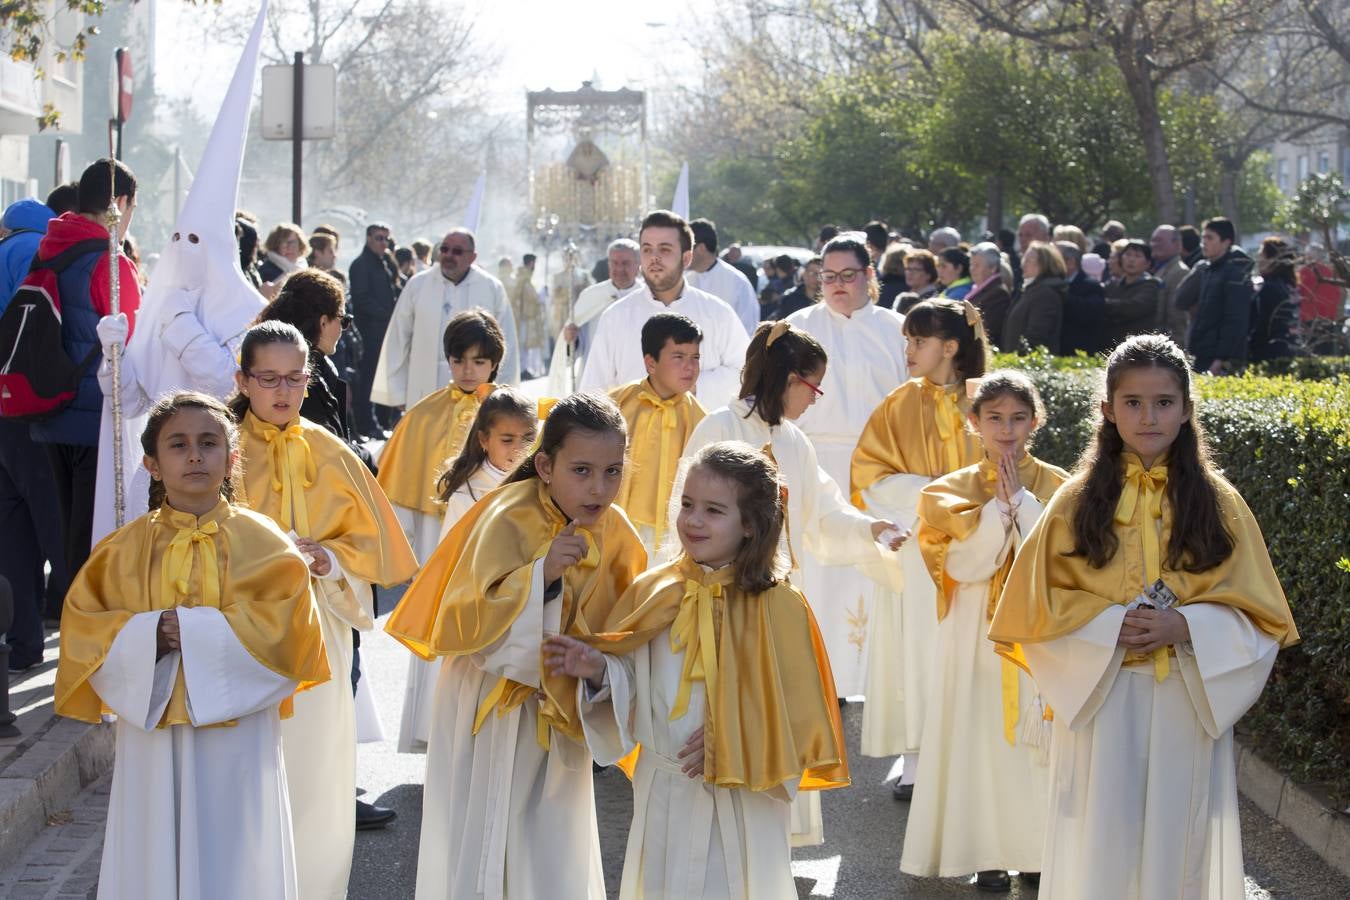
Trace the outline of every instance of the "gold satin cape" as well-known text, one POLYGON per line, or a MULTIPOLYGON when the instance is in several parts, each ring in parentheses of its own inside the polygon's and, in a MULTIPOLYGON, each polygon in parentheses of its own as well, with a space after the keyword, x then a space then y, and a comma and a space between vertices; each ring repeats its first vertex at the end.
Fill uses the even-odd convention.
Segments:
MULTIPOLYGON (((535 563, 542 559, 567 521, 538 477, 501 486, 476 503, 447 534, 387 621, 385 630, 423 659, 473 654, 493 644, 506 633, 528 602, 535 563)), ((561 603, 560 633, 584 638, 598 632, 616 602, 646 565, 646 554, 634 529, 620 510, 610 506, 596 526, 576 532, 587 535, 591 550, 585 561, 564 571, 561 596, 548 602, 561 603)), ((540 702, 540 722, 584 745, 584 739, 576 704, 576 679, 551 675, 543 663, 541 650, 542 689, 545 696, 540 702)), ((539 689, 502 678, 488 700, 500 716, 520 705, 539 689)), ((474 730, 488 711, 486 702, 474 730)))
MULTIPOLYGON (((1237 490, 1221 478, 1214 477, 1221 517, 1234 541, 1234 549, 1228 559, 1206 572, 1194 573, 1169 568, 1165 560, 1174 515, 1165 492, 1160 499, 1160 518, 1151 521, 1148 502, 1134 502, 1128 522, 1112 521, 1120 543, 1116 553, 1101 570, 1093 568, 1085 558, 1074 555, 1073 518, 1079 499, 1082 477, 1073 478, 1054 497, 1017 555, 990 625, 989 636, 1002 656, 1025 666, 1015 656, 1011 645, 1051 641, 1076 631, 1112 604, 1126 605, 1144 589, 1147 580, 1145 526, 1159 522, 1160 577, 1177 596, 1180 605, 1205 602, 1229 605, 1245 613, 1259 629, 1286 648, 1300 640, 1285 595, 1275 573, 1259 525, 1237 490)), ((1123 455, 1122 469, 1140 463, 1129 453, 1123 455)))
MULTIPOLYGON (((763 791, 793 780, 801 790, 825 790, 849 785, 850 776, 835 688, 824 642, 804 595, 785 582, 759 594, 748 594, 735 586, 732 566, 709 572, 683 554, 678 559, 643 573, 615 606, 602 634, 589 641, 607 654, 626 654, 670 631, 672 649, 685 651, 679 694, 670 718, 684 715, 692 680, 704 680, 707 696, 704 717, 704 781, 717 786, 763 791)), ((640 749, 620 763, 631 776, 640 749)))
POLYGON ((343 442, 322 427, 297 416, 284 430, 262 421, 249 412, 241 423, 240 438, 243 474, 239 502, 275 521, 285 531, 291 530, 322 545, 333 553, 346 574, 371 584, 389 586, 406 582, 417 572, 417 563, 390 502, 368 469, 343 442))
MULTIPOLYGON (((269 519, 223 501, 200 518, 164 505, 107 536, 97 545, 69 588, 62 617, 59 658, 54 695, 57 714, 95 724, 107 710, 89 680, 104 661, 117 635, 134 614, 182 607, 212 606, 219 609, 240 642, 261 665, 306 689, 329 679, 330 673, 307 567, 289 540, 269 519)), ((168 705, 158 727, 190 724, 184 676, 180 665, 168 705)), ((282 716, 290 716, 291 699, 281 703, 282 716)))
POLYGON ((654 529, 658 545, 667 528, 668 505, 680 458, 695 427, 706 415, 705 410, 690 392, 684 392, 662 401, 648 378, 612 390, 610 396, 618 406, 628 426, 630 463, 625 468, 623 482, 615 502, 623 508, 633 522, 654 529))
POLYGON ((496 384, 486 383, 471 392, 464 392, 452 384, 429 394, 408 410, 398 423, 381 453, 378 480, 389 500, 400 506, 439 518, 444 514, 444 504, 437 496, 436 482, 449 464, 462 450, 482 402, 496 388, 496 384))
MULTIPOLYGON (((966 539, 977 530, 983 508, 997 494, 997 465, 986 458, 976 464, 946 475, 923 487, 918 504, 919 526, 917 538, 926 566, 938 589, 936 597, 938 621, 944 620, 949 613, 959 585, 946 571, 946 558, 952 542, 966 539)), ((1003 658, 1002 687, 1004 737, 1010 745, 1015 744, 1017 725, 1021 715, 1020 688, 1016 665, 1026 668, 1020 645, 1014 644, 1009 651, 1018 662, 1003 658)), ((1041 461, 1027 453, 1019 460, 1018 471, 1023 487, 1044 505, 1069 476, 1064 470, 1041 461)), ((1013 563, 1014 554, 1010 552, 990 581, 986 602, 986 620, 991 618, 1013 563)))
POLYGON ((934 478, 976 463, 983 458, 983 450, 978 436, 966 427, 969 401, 964 394, 964 382, 946 388, 923 378, 913 378, 900 385, 888 395, 870 416, 852 456, 850 478, 850 499, 856 507, 866 509, 861 493, 883 478, 897 474, 911 474, 934 478))

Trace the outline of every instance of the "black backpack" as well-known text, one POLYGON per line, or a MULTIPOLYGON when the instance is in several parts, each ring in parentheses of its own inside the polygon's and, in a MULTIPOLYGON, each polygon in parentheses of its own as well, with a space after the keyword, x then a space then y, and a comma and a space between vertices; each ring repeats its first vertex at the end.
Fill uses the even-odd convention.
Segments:
POLYGON ((81 361, 72 360, 65 350, 62 339, 62 303, 59 292, 59 275, 74 262, 92 252, 107 252, 108 242, 100 238, 75 243, 47 261, 34 256, 29 272, 0 318, 0 417, 17 421, 38 421, 57 414, 73 401, 81 379, 102 353, 97 343, 81 361))

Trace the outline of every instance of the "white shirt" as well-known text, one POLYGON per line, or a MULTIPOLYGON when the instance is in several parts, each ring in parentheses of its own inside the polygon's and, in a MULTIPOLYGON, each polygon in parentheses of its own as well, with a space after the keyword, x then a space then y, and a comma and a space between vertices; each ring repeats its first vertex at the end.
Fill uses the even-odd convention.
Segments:
POLYGON ((715 259, 713 266, 705 272, 698 272, 691 268, 684 273, 689 284, 722 300, 732 307, 749 334, 753 334, 760 320, 760 308, 754 287, 743 273, 721 259, 715 259))
MULTIPOLYGON (((578 326, 578 336, 574 351, 576 355, 574 366, 578 374, 584 370, 585 361, 600 315, 617 300, 637 290, 643 284, 640 278, 626 288, 617 288, 610 279, 588 286, 577 296, 572 314, 572 322, 578 326)), ((567 370, 569 362, 564 334, 560 331, 555 342, 549 371, 548 396, 564 397, 573 391, 571 379, 567 370)))
POLYGON ((725 302, 686 283, 680 296, 668 305, 654 298, 649 286, 645 285, 614 303, 600 316, 578 390, 600 392, 645 377, 646 373, 640 342, 641 329, 648 319, 661 311, 682 314, 694 321, 702 330, 701 371, 695 395, 706 408, 717 408, 725 405, 738 394, 740 377, 749 336, 737 315, 725 302))
POLYGON ((825 395, 799 418, 796 423, 811 439, 828 438, 845 439, 855 444, 872 412, 891 391, 908 378, 905 356, 906 342, 903 332, 904 317, 892 310, 869 303, 846 317, 822 302, 791 314, 787 320, 792 326, 808 333, 825 348, 829 361, 821 387, 825 395))
POLYGON ((513 311, 501 281, 474 265, 458 285, 443 276, 440 266, 434 266, 415 275, 408 281, 398 299, 382 346, 371 392, 371 401, 385 405, 410 407, 427 395, 449 384, 452 379, 442 345, 446 324, 458 313, 481 308, 497 320, 506 341, 505 353, 496 382, 500 384, 518 384, 520 375, 518 341, 513 311))

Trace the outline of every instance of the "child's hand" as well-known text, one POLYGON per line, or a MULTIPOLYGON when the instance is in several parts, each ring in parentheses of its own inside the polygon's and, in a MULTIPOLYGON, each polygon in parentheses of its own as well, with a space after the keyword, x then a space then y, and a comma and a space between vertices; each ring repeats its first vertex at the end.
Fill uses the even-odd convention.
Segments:
POLYGON ((871 527, 871 533, 874 540, 882 544, 892 551, 899 550, 904 543, 911 537, 911 532, 887 520, 873 520, 871 527))
POLYGON ((1001 500, 1010 505, 1013 499, 1023 488, 1018 470, 1018 461, 1015 451, 1010 450, 1004 453, 1000 460, 998 470, 998 488, 1001 500))
POLYGON ((312 558, 309 567, 311 572, 316 576, 321 578, 327 576, 331 570, 331 562, 327 553, 318 542, 308 538, 299 537, 295 541, 296 547, 304 554, 312 558))
POLYGON ((546 638, 543 643, 544 660, 552 675, 585 678, 592 689, 599 689, 605 670, 604 654, 579 639, 563 635, 553 635, 546 638))
POLYGON ((1185 617, 1175 609, 1158 610, 1138 608, 1126 612, 1118 640, 1119 645, 1129 650, 1147 654, 1159 649, 1190 641, 1189 626, 1185 617))
POLYGON ((551 584, 561 578, 567 568, 578 563, 586 557, 589 549, 585 536, 576 534, 576 523, 568 524, 553 541, 544 559, 543 576, 545 585, 551 584))
POLYGON ((682 765, 682 770, 689 778, 694 779, 702 778, 704 774, 704 728, 700 727, 692 734, 684 746, 677 755, 682 765))
POLYGON ((176 610, 170 609, 161 613, 156 633, 156 659, 162 658, 166 653, 181 649, 181 642, 180 629, 176 610))

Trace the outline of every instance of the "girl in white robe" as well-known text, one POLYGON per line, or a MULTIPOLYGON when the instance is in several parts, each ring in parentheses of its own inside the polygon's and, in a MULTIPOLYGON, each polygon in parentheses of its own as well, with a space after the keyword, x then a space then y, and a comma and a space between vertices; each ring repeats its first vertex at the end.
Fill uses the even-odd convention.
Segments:
POLYGON ((1040 898, 1228 900, 1244 896, 1244 886, 1232 727, 1259 696, 1279 648, 1297 642, 1298 635, 1258 525, 1237 491, 1214 470, 1193 411, 1188 361, 1168 337, 1138 334, 1117 347, 1108 360, 1103 418, 1073 480, 1056 494, 1017 556, 989 629, 1001 652, 1027 666, 1054 710, 1050 810, 1040 898))
POLYGON ((938 592, 938 644, 934 694, 924 721, 925 772, 916 786, 906 825, 901 871, 922 877, 956 877, 977 873, 976 886, 984 891, 1010 891, 1009 869, 1033 880, 1040 867, 1049 795, 1047 760, 1049 730, 1035 685, 1027 674, 997 655, 987 637, 988 622, 1017 548, 1032 529, 1048 499, 1068 474, 1031 456, 1024 447, 1044 414, 1034 384, 1022 374, 1003 370, 983 377, 971 404, 970 422, 982 439, 986 459, 931 482, 920 494, 918 542, 938 592))
POLYGON ((633 779, 634 805, 620 895, 625 900, 747 900, 795 896, 789 836, 790 804, 798 788, 817 790, 847 785, 848 775, 838 707, 820 632, 802 595, 781 579, 785 568, 777 551, 783 516, 775 468, 765 455, 740 442, 712 444, 697 455, 677 497, 681 510, 674 525, 684 548, 681 558, 643 573, 616 607, 603 635, 588 642, 564 636, 549 637, 545 645, 546 662, 556 671, 579 677, 579 701, 588 744, 599 761, 623 765, 633 779))
MULTIPOLYGON (((934 479, 979 461, 982 455, 977 437, 966 430, 966 379, 982 377, 987 367, 987 346, 979 312, 971 303, 939 299, 921 302, 908 311, 904 324, 910 379, 893 390, 869 418, 854 452, 851 469, 851 499, 861 508, 906 524, 915 522, 920 491, 934 479)), ((915 541, 899 553, 901 590, 879 587, 871 621, 866 695, 861 738, 862 753, 876 757, 902 756, 902 772, 892 789, 895 800, 910 800, 918 772, 922 730, 936 666, 937 627, 934 587, 915 541)))
MULTIPOLYGON (((537 405, 509 387, 497 387, 480 405, 461 451, 450 461, 437 486, 445 509, 437 544, 476 502, 497 487, 526 454, 534 441, 537 427, 537 405)), ((440 663, 411 655, 410 659, 398 743, 398 752, 425 753, 440 663)))
POLYGON ((619 411, 609 399, 580 393, 561 400, 548 415, 537 451, 523 461, 507 482, 471 508, 441 544, 387 622, 386 630, 424 659, 445 658, 439 670, 428 750, 416 892, 419 900, 603 900, 605 893, 593 793, 592 758, 583 741, 573 679, 552 676, 541 667, 541 645, 546 633, 590 634, 606 620, 610 609, 647 562, 636 532, 613 502, 623 475, 626 427, 619 411))
POLYGON ((268 320, 247 331, 240 351, 239 394, 230 403, 241 421, 242 502, 291 533, 310 566, 331 671, 346 674, 296 700, 295 716, 282 725, 283 749, 296 833, 296 857, 301 900, 324 900, 346 896, 355 836, 356 720, 350 677, 353 650, 352 629, 373 629, 372 584, 388 586, 406 581, 416 572, 416 562, 387 498, 367 468, 342 439, 299 415, 307 375, 308 344, 294 325, 268 320))
MULTIPOLYGON (((809 548, 817 558, 835 565, 853 565, 878 578, 887 579, 895 569, 887 548, 898 549, 906 532, 889 522, 861 512, 847 502, 834 480, 819 466, 813 445, 793 422, 822 395, 819 385, 828 364, 825 350, 809 335, 782 322, 760 324, 747 350, 739 399, 707 415, 695 428, 683 452, 687 459, 709 444, 727 440, 741 441, 767 451, 776 464, 788 498, 782 540, 791 562, 789 578, 795 585, 802 582, 799 566, 803 548, 809 548)), ((824 842, 818 794, 809 791, 794 805, 793 842, 800 847, 824 842)), ((829 599, 807 597, 809 603, 828 604, 829 599)))
POLYGON ((155 488, 148 512, 101 541, 70 587, 63 616, 54 706, 59 714, 95 724, 105 711, 117 714, 116 754, 98 890, 102 900, 198 900, 226 896, 293 900, 298 896, 290 808, 281 755, 280 715, 289 714, 292 693, 328 679, 329 671, 305 562, 270 520, 229 503, 227 475, 235 459, 237 434, 229 414, 216 399, 185 392, 167 397, 150 409, 142 444, 155 488))

